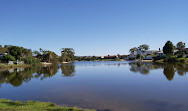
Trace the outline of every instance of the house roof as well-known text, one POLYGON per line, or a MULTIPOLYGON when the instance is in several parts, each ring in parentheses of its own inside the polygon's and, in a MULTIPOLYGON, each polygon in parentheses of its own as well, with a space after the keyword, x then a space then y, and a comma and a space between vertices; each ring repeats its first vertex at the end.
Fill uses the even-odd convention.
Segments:
POLYGON ((188 48, 183 48, 185 49, 181 49, 180 51, 188 51, 188 48))

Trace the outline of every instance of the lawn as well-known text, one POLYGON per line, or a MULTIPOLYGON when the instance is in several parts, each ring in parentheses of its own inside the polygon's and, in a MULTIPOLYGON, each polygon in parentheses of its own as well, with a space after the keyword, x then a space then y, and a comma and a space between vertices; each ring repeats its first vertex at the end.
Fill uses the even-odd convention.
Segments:
POLYGON ((84 109, 80 109, 75 107, 62 107, 58 106, 55 104, 50 102, 46 102, 32 101, 23 102, 17 101, 13 101, 4 99, 0 99, 0 111, 96 111, 97 110, 89 110, 85 109, 85 110, 84 109))

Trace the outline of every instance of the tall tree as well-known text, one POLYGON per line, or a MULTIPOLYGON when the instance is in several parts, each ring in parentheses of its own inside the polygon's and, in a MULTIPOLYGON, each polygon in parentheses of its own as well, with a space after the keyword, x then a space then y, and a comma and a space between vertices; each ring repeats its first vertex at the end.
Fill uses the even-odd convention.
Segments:
POLYGON ((61 54, 62 62, 68 62, 76 60, 75 59, 75 54, 74 56, 75 53, 73 48, 62 48, 61 50, 61 54))
POLYGON ((9 53, 13 56, 15 56, 13 57, 17 60, 21 58, 22 56, 22 51, 20 47, 16 46, 10 46, 9 49, 9 53))
POLYGON ((176 44, 176 48, 180 50, 184 48, 185 48, 185 43, 184 43, 181 41, 176 44))
POLYGON ((137 49, 139 48, 135 47, 133 48, 132 48, 128 51, 132 53, 133 53, 139 50, 137 49))
POLYGON ((145 51, 149 49, 149 45, 145 44, 141 45, 137 48, 140 49, 138 50, 145 51))
POLYGON ((43 54, 42 52, 42 61, 47 62, 54 62, 54 63, 58 61, 58 55, 54 52, 47 50, 42 50, 43 54))
POLYGON ((173 55, 174 53, 174 46, 172 42, 171 41, 167 41, 164 47, 163 46, 163 50, 164 54, 169 55, 173 55))
POLYGON ((5 55, 2 59, 3 62, 14 61, 15 61, 15 60, 14 56, 13 56, 9 54, 7 55, 5 55))
POLYGON ((22 48, 22 57, 32 56, 32 52, 31 49, 22 48))

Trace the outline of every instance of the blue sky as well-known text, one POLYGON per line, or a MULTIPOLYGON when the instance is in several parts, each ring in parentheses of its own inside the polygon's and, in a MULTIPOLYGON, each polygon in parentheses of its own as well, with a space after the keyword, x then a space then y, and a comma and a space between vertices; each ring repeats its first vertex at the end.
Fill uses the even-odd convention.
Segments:
POLYGON ((75 49, 76 55, 99 55, 128 54, 129 49, 135 46, 138 46, 142 44, 148 44, 151 49, 155 49, 162 48, 166 41, 170 40, 175 44, 179 41, 185 41, 188 45, 188 0, 0 0, 0 44, 5 45, 5 44, 22 46, 34 50, 41 48, 44 49, 48 49, 53 51, 60 55, 60 48, 70 47, 75 49))

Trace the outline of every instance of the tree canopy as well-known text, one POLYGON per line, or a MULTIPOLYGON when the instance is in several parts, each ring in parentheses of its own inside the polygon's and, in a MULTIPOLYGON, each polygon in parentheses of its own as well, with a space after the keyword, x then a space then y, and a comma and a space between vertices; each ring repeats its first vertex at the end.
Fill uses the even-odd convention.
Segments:
POLYGON ((75 54, 74 56, 75 53, 73 48, 62 48, 61 51, 61 60, 59 61, 64 62, 68 62, 76 60, 75 59, 75 54))
POLYGON ((176 44, 176 48, 180 50, 185 48, 185 43, 184 43, 181 41, 176 44))
POLYGON ((134 53, 134 52, 139 50, 138 49, 137 47, 134 47, 130 49, 129 52, 134 53))
POLYGON ((15 61, 17 59, 13 58, 15 57, 9 54, 7 55, 5 55, 2 59, 2 61, 6 62, 11 61, 15 61))
POLYGON ((163 46, 163 50, 164 54, 171 55, 175 54, 174 53, 174 46, 172 42, 171 41, 167 41, 164 47, 163 46))
POLYGON ((149 45, 145 44, 141 45, 137 48, 140 50, 148 50, 149 49, 149 45))

